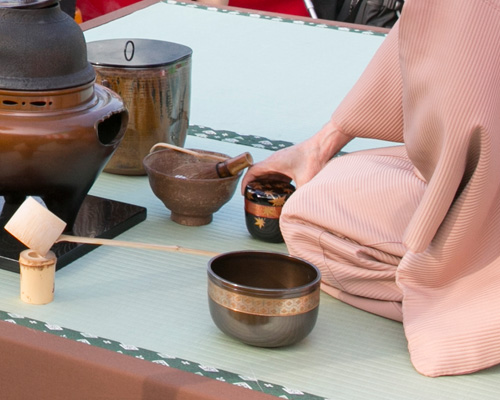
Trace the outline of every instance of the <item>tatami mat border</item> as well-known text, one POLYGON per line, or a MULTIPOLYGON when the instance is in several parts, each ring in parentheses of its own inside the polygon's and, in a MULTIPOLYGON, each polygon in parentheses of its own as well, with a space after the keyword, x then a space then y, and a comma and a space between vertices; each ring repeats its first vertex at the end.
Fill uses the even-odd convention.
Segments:
POLYGON ((352 32, 366 35, 385 36, 388 34, 367 29, 357 29, 346 26, 340 26, 327 24, 319 22, 319 23, 304 20, 291 17, 270 15, 264 14, 266 13, 238 10, 233 8, 215 7, 208 6, 201 4, 196 4, 172 0, 163 0, 164 3, 172 4, 189 7, 196 8, 206 9, 214 12, 227 13, 235 15, 239 15, 249 17, 275 21, 280 22, 296 24, 324 29, 331 29, 352 32))
POLYGON ((206 139, 210 139, 220 141, 262 149, 274 151, 291 146, 295 143, 286 141, 276 140, 272 140, 264 137, 252 135, 242 135, 232 131, 222 130, 216 130, 209 127, 198 125, 190 125, 188 129, 188 135, 206 139))
MULTIPOLYGON (((250 135, 242 135, 232 131, 224 130, 216 130, 209 127, 198 125, 190 125, 188 129, 188 135, 205 139, 209 139, 246 146, 272 151, 276 151, 293 145, 293 142, 278 140, 274 140, 260 136, 250 135)), ((345 154, 345 152, 341 151, 337 155, 345 154)))
POLYGON ((80 332, 37 320, 13 313, 9 313, 4 311, 0 311, 0 320, 12 323, 32 329, 82 343, 102 348, 169 367, 193 373, 202 376, 275 396, 280 398, 292 400, 327 400, 325 398, 303 392, 299 390, 285 387, 267 382, 261 381, 254 378, 240 375, 213 367, 182 359, 166 354, 140 348, 133 345, 121 343, 116 341, 96 336, 88 333, 80 332))

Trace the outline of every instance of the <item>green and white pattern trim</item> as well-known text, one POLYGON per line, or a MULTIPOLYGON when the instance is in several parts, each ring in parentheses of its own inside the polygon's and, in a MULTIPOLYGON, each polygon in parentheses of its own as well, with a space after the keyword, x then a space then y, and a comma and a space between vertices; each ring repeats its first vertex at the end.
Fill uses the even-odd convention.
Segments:
POLYGON ((258 380, 252 377, 243 376, 216 368, 185 360, 166 354, 140 348, 133 345, 122 343, 108 339, 102 338, 92 334, 75 331, 52 324, 29 318, 13 313, 0 311, 0 320, 15 324, 39 331, 52 334, 57 336, 89 345, 94 346, 148 361, 168 367, 177 369, 249 389, 272 395, 282 399, 297 400, 327 400, 327 399, 310 394, 294 389, 258 380))
POLYGON ((188 129, 188 135, 230 143, 274 151, 294 145, 294 143, 285 141, 275 140, 271 140, 263 137, 252 135, 241 135, 232 131, 222 130, 215 130, 208 127, 197 125, 190 125, 188 129))
MULTIPOLYGON (((241 135, 232 131, 222 130, 215 130, 211 128, 199 125, 190 125, 188 128, 188 135, 225 142, 267 150, 276 151, 294 145, 293 142, 278 140, 272 140, 264 137, 252 135, 241 135)), ((343 151, 339 151, 335 156, 339 156, 347 153, 343 151)))
POLYGON ((314 28, 329 29, 352 32, 366 35, 381 36, 386 36, 386 34, 369 30, 364 30, 332 25, 328 24, 311 22, 292 18, 292 15, 290 18, 273 16, 262 14, 256 12, 254 13, 247 11, 238 11, 231 9, 226 9, 222 7, 212 7, 201 4, 195 4, 172 0, 162 0, 165 3, 195 8, 205 9, 209 11, 217 12, 234 15, 238 15, 255 18, 274 21, 314 27, 314 28))

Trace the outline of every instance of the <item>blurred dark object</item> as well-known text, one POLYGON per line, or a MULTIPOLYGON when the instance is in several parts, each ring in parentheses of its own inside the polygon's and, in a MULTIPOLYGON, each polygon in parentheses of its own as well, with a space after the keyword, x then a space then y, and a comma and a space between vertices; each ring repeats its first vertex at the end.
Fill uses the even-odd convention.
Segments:
POLYGON ((63 11, 68 14, 71 18, 74 18, 75 17, 76 7, 76 0, 60 0, 60 6, 62 10, 63 11))
POLYGON ((313 5, 318 18, 342 22, 388 28, 391 28, 398 20, 404 4, 404 0, 312 0, 313 5))

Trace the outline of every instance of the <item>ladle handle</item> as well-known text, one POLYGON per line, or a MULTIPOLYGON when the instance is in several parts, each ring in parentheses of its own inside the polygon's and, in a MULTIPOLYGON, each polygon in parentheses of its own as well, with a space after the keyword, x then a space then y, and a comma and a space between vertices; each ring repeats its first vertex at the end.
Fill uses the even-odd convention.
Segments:
POLYGON ((199 158, 203 158, 212 160, 217 161, 225 161, 229 158, 227 157, 219 156, 211 154, 200 153, 189 149, 187 149, 170 144, 166 143, 156 143, 150 150, 150 154, 154 151, 159 147, 166 148, 181 152, 195 156, 199 158))
POLYGON ((56 243, 61 242, 67 242, 87 244, 113 246, 135 248, 141 249, 156 250, 192 254, 196 255, 213 257, 221 254, 215 252, 197 249, 186 248, 175 245, 167 245, 153 244, 134 242, 123 241, 111 239, 95 238, 82 237, 70 235, 66 235, 62 234, 56 241, 56 243))

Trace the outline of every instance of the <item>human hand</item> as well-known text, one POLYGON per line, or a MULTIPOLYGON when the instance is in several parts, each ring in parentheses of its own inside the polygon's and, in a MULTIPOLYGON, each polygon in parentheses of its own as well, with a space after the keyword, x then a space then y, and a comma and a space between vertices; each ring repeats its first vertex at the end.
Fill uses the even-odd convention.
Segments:
POLYGON ((241 185, 241 189, 243 194, 247 184, 252 181, 258 179, 272 179, 287 182, 294 181, 296 186, 298 187, 310 180, 322 167, 321 163, 318 163, 316 157, 307 157, 302 150, 306 146, 302 143, 297 145, 277 151, 266 159, 251 166, 243 178, 241 185))
POLYGON ((258 179, 273 179, 287 182, 294 181, 297 188, 310 181, 341 148, 352 139, 342 133, 335 123, 329 121, 320 131, 306 141, 278 151, 274 153, 266 159, 250 167, 243 178, 241 184, 241 193, 244 194, 246 185, 252 181, 258 179))

